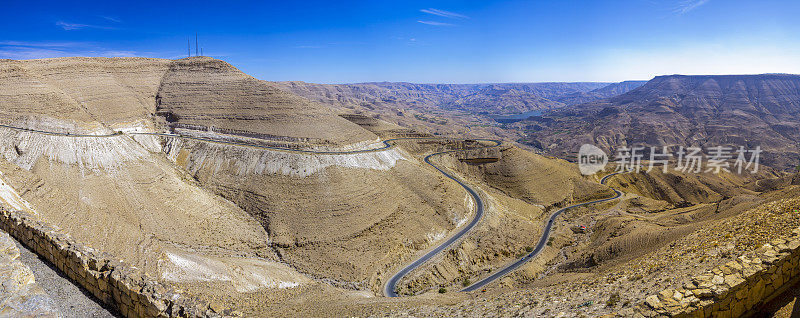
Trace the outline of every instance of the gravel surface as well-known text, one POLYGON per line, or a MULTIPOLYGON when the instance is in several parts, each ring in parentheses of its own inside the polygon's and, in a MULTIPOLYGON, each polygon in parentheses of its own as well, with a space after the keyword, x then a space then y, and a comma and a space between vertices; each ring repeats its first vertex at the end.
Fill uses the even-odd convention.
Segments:
POLYGON ((15 240, 20 252, 20 261, 33 271, 37 283, 53 300, 62 317, 117 317, 112 311, 101 306, 99 302, 84 289, 74 284, 67 278, 63 276, 47 262, 37 256, 37 255, 15 240))

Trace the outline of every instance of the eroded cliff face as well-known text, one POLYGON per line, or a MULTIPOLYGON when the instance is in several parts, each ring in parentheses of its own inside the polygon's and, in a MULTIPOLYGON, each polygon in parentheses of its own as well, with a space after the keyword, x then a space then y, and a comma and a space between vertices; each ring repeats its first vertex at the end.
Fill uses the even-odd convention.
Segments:
POLYGON ((783 168, 796 166, 798 157, 797 143, 800 139, 800 76, 792 75, 769 74, 765 75, 719 76, 658 76, 640 88, 604 101, 586 104, 519 124, 535 131, 525 140, 561 157, 573 154, 584 143, 593 143, 609 151, 625 146, 743 146, 750 150, 758 146, 765 151, 762 155, 763 163, 783 168))
POLYGON ((280 151, 224 143, 238 142, 321 151, 343 151, 383 147, 377 136, 324 108, 249 77, 224 62, 206 58, 178 60, 69 58, 31 61, 2 61, 2 82, 12 89, 0 95, 2 124, 20 128, 0 127, 0 168, 16 203, 29 202, 32 212, 68 232, 81 242, 112 254, 164 280, 214 293, 214 289, 248 293, 272 289, 291 289, 313 283, 307 275, 345 287, 380 290, 382 276, 416 251, 431 246, 470 215, 461 188, 402 150, 395 148, 372 152, 329 155, 280 151), (222 141, 216 142, 137 133, 176 133, 222 141), (256 278, 240 274, 244 270, 260 275, 256 278))
POLYGON ((176 246, 224 255, 243 255, 271 257, 272 251, 267 248, 268 238, 265 231, 257 221, 230 201, 225 200, 202 188, 160 153, 150 151, 127 135, 97 138, 52 136, 3 128, 3 152, 6 156, 0 165, 5 181, 47 221, 67 230, 82 242, 115 255, 158 276, 160 261, 165 259, 165 249, 176 246))
POLYGON ((7 123, 25 121, 49 122, 46 126, 57 131, 70 131, 74 129, 111 132, 115 125, 142 122, 151 130, 165 126, 165 120, 169 127, 193 130, 209 130, 276 141, 293 142, 309 145, 340 147, 377 139, 375 135, 337 116, 327 108, 281 90, 268 82, 255 79, 222 61, 205 57, 194 57, 178 60, 135 58, 65 58, 21 61, 6 60, 0 61, 0 81, 4 88, 0 95, 0 101, 4 106, 0 111, 0 121, 7 123))
MULTIPOLYGON (((257 134, 245 133, 249 137, 267 137, 264 143, 287 142, 315 149, 335 147, 345 149, 365 147, 377 142, 376 136, 318 106, 272 88, 240 72, 224 62, 202 58, 179 61, 131 58, 65 58, 61 59, 0 62, 0 82, 5 89, 0 94, 0 123, 25 129, 0 128, 0 170, 3 174, 3 200, 29 209, 48 222, 66 230, 81 242, 112 254, 157 277, 178 284, 203 285, 200 291, 228 290, 247 292, 264 289, 294 288, 312 282, 292 268, 279 262, 266 228, 259 218, 207 188, 175 163, 181 148, 176 141, 150 135, 137 135, 129 133, 167 132, 157 113, 157 96, 162 88, 191 91, 196 96, 198 87, 206 92, 198 99, 181 99, 204 106, 182 112, 188 118, 201 118, 216 128, 237 120, 227 115, 249 111, 257 117, 239 118, 257 134), (202 113, 210 103, 223 106, 221 112, 202 113), (328 127, 343 134, 314 135, 328 127), (259 277, 240 275, 243 268, 259 277), (310 138, 298 138, 307 132, 310 138), (265 127, 275 131, 258 130, 265 127)), ((243 157, 241 161, 228 158, 237 168, 232 176, 278 173, 300 178, 330 166, 369 166, 385 172, 403 157, 393 151, 365 157, 328 159, 300 158, 284 154, 243 157)), ((225 155, 246 155, 242 152, 218 147, 206 152, 201 161, 211 163, 225 155)), ((217 136, 221 139, 241 138, 238 128, 217 136)))
POLYGON ((326 279, 342 286, 380 290, 379 276, 383 275, 411 252, 429 246, 442 238, 440 233, 446 233, 459 225, 471 212, 464 203, 464 194, 456 184, 444 179, 439 173, 399 148, 372 152, 335 155, 295 153, 182 140, 170 140, 165 145, 165 152, 175 163, 184 168, 205 187, 237 204, 262 223, 282 260, 315 277, 326 279))

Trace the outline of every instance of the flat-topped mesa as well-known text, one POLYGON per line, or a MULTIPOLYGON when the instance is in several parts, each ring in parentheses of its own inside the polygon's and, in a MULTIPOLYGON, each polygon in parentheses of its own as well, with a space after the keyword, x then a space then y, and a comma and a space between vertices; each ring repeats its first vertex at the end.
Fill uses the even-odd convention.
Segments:
POLYGON ((671 75, 657 76, 638 89, 611 99, 614 103, 623 103, 633 97, 651 99, 670 98, 679 103, 707 104, 707 107, 720 108, 716 110, 739 109, 746 112, 760 112, 767 114, 786 113, 800 113, 800 85, 800 75, 784 74, 759 74, 757 75, 671 75))
POLYGON ((236 136, 286 142, 294 142, 320 146, 343 146, 376 140, 377 136, 350 122, 337 116, 331 110, 281 90, 269 82, 258 80, 245 74, 229 64, 222 61, 204 57, 194 57, 174 61, 164 76, 156 98, 156 112, 170 129, 184 133, 211 132, 236 136))

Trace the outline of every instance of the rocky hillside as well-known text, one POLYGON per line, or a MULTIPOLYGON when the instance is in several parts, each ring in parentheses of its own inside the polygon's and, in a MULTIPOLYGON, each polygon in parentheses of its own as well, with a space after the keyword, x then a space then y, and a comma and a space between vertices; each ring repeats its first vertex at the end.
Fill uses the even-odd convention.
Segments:
POLYGON ((247 316, 385 316, 392 311, 417 315, 477 315, 518 305, 520 315, 550 316, 561 311, 579 310, 593 315, 631 308, 642 296, 682 282, 684 277, 732 259, 735 244, 747 243, 746 251, 798 224, 796 202, 785 209, 757 209, 764 204, 798 197, 800 177, 765 168, 759 175, 662 173, 658 171, 618 175, 602 186, 598 176, 583 176, 571 162, 534 153, 506 142, 495 148, 445 154, 424 160, 430 153, 475 147, 484 141, 462 139, 484 133, 496 138, 513 129, 530 144, 563 156, 575 145, 590 141, 611 150, 623 145, 691 145, 738 144, 766 149, 772 162, 794 158, 798 138, 800 79, 792 75, 659 77, 638 88, 637 81, 616 84, 570 83, 451 85, 392 83, 325 85, 258 81, 221 60, 198 57, 178 60, 127 58, 73 58, 0 62, 0 124, 0 136, 0 205, 25 211, 68 234, 81 244, 110 254, 160 281, 222 308, 235 308, 247 316), (459 184, 443 176, 440 167, 475 189, 485 203, 485 213, 477 225, 446 252, 402 278, 398 292, 419 295, 398 300, 379 297, 387 278, 472 220, 475 203, 459 184), (570 209, 559 216, 541 255, 512 274, 476 293, 451 293, 534 250, 548 216, 565 206, 612 196, 609 186, 626 193, 618 199, 570 209), (394 147, 372 151, 320 153, 313 150, 362 150, 383 146, 379 141, 399 137, 428 137, 450 131, 463 140, 395 140, 394 147), (548 108, 547 114, 502 125, 488 116, 548 108), (262 145, 294 147, 302 152, 262 145), (82 135, 43 133, 34 129, 82 135))
POLYGON ((547 110, 605 98, 624 93, 645 83, 638 81, 627 81, 619 83, 581 82, 569 83, 564 82, 530 83, 474 84, 421 84, 394 82, 325 85, 300 82, 281 82, 277 84, 287 90, 316 102, 353 109, 372 109, 386 107, 397 108, 454 110, 495 115, 513 114, 536 110, 547 110))
MULTIPOLYGON (((22 128, 0 127, 0 204, 30 211, 87 246, 111 254, 167 284, 174 285, 204 299, 244 308, 253 316, 265 316, 264 299, 281 300, 294 299, 374 296, 402 263, 441 241, 473 216, 469 195, 457 184, 423 161, 425 154, 465 146, 445 139, 424 144, 409 140, 394 148, 370 152, 331 154, 305 153, 231 144, 236 142, 288 146, 305 149, 365 149, 383 146, 377 140, 401 136, 430 136, 368 116, 338 114, 330 108, 276 88, 275 84, 254 79, 222 61, 201 57, 176 60, 125 58, 74 58, 0 62, 0 85, 7 88, 0 93, 0 124, 22 128), (145 135, 132 133, 176 133, 184 137, 145 135), (41 131, 82 134, 78 136, 45 133, 41 131)), ((469 273, 454 273, 414 284, 418 290, 429 290, 441 281, 458 285, 464 277, 497 267, 524 249, 519 234, 533 240, 541 220, 539 205, 571 201, 595 190, 585 187, 572 164, 535 157, 561 189, 543 198, 522 185, 509 187, 531 196, 531 202, 519 202, 494 189, 493 223, 479 228, 488 245, 475 249, 470 255, 488 260, 469 273), (499 207, 525 207, 529 214, 499 207)), ((497 183, 516 183, 502 178, 506 168, 488 173, 498 178, 497 183)), ((527 154, 519 150, 520 161, 527 154)))
POLYGON ((135 121, 147 118, 154 110, 154 99, 162 78, 169 67, 171 60, 135 58, 62 58, 58 59, 32 60, 24 61, 0 60, 0 82, 3 88, 0 92, 0 119, 5 123, 21 120, 29 121, 29 125, 35 125, 34 120, 52 122, 46 126, 52 129, 59 129, 58 125, 78 125, 85 128, 135 121), (62 123, 56 124, 50 119, 56 119, 62 123))
POLYGON ((232 135, 251 137, 262 139, 309 143, 317 145, 345 145, 363 141, 374 141, 377 137, 354 124, 337 116, 330 109, 311 103, 304 99, 279 89, 268 82, 258 80, 243 73, 229 64, 222 61, 204 57, 197 57, 173 61, 162 78, 156 99, 156 114, 163 117, 171 128, 206 131, 210 130, 232 135))
POLYGON ((543 118, 534 118, 518 124, 518 128, 531 132, 525 142, 557 155, 568 156, 576 151, 584 143, 593 143, 609 151, 624 146, 642 145, 647 146, 743 146, 750 150, 759 145, 764 151, 761 162, 783 168, 797 167, 799 157, 797 144, 800 138, 800 75, 766 74, 761 75, 702 76, 685 76, 677 75, 656 77, 640 88, 609 99, 582 105, 579 109, 567 109, 555 112, 543 118))
POLYGON ((149 130, 156 129, 154 125, 191 130, 212 130, 228 134, 272 140, 300 142, 308 144, 341 146, 374 141, 377 136, 338 116, 329 109, 279 89, 272 84, 252 78, 225 62, 205 57, 195 57, 178 60, 135 58, 65 58, 21 61, 0 60, 0 82, 4 88, 0 94, 0 122, 21 124, 27 127, 48 130, 94 132, 108 132, 132 125, 149 130))
POLYGON ((558 97, 556 100, 567 105, 576 105, 612 97, 623 94, 644 85, 647 81, 625 81, 618 83, 613 83, 603 87, 587 92, 578 92, 558 97))
POLYGON ((0 173, 3 177, 0 204, 30 211, 88 246, 109 253, 167 283, 184 286, 202 283, 189 289, 203 297, 259 291, 275 296, 312 283, 308 276, 334 280, 367 288, 369 280, 402 256, 428 246, 430 232, 447 232, 466 213, 465 196, 458 188, 397 149, 352 155, 320 156, 229 145, 224 143, 144 135, 118 134, 114 132, 181 133, 222 141, 289 143, 297 147, 369 148, 379 137, 319 105, 277 89, 269 83, 254 79, 224 62, 208 58, 173 60, 129 58, 65 58, 56 60, 0 61, 0 105, 0 123, 16 127, 105 137, 54 135, 0 126, 0 173))
POLYGON ((485 137, 518 140, 524 133, 513 129, 502 129, 499 118, 509 115, 517 115, 534 111, 545 111, 558 109, 579 102, 592 101, 632 89, 636 85, 582 82, 572 83, 513 83, 491 84, 421 84, 388 82, 332 85, 297 82, 279 82, 275 84, 288 91, 347 114, 357 114, 381 119, 405 128, 428 132, 437 135, 485 137))
POLYGON ((422 84, 386 82, 374 83, 324 85, 299 82, 284 82, 280 84, 290 91, 314 101, 338 106, 353 107, 434 108, 449 110, 460 110, 475 113, 484 112, 497 115, 519 113, 534 110, 541 110, 557 108, 564 105, 556 100, 557 98, 571 94, 587 92, 610 85, 606 83, 517 83, 495 84, 422 84))

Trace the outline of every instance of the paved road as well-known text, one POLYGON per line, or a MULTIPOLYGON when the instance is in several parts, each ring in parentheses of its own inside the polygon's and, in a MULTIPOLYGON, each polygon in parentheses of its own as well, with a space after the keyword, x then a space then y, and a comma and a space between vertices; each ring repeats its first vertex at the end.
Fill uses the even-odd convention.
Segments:
MULTIPOLYGON (((470 231, 482 219, 484 211, 484 205, 479 195, 471 188, 455 177, 433 164, 430 160, 432 157, 456 152, 496 147, 500 145, 502 141, 491 139, 472 139, 478 141, 487 142, 491 144, 486 146, 453 150, 440 152, 428 155, 424 159, 425 162, 440 172, 448 178, 453 180, 463 187, 470 195, 474 201, 476 206, 476 211, 472 220, 458 232, 447 240, 415 261, 400 270, 387 281, 384 290, 385 295, 389 297, 397 297, 396 291, 396 284, 407 274, 423 264, 452 245, 470 231)), ((130 134, 163 136, 197 140, 225 144, 291 152, 327 155, 336 155, 364 153, 381 151, 394 147, 396 141, 407 140, 453 140, 449 138, 433 137, 412 137, 388 139, 383 141, 383 146, 374 148, 358 150, 342 151, 325 151, 305 150, 271 146, 258 145, 232 141, 217 140, 208 138, 158 133, 130 133, 130 134)))
POLYGON ((34 129, 18 127, 0 124, 0 127, 5 128, 22 131, 32 132, 47 135, 57 136, 76 137, 112 137, 121 135, 121 133, 106 134, 100 135, 80 134, 57 132, 46 131, 34 129))
MULTIPOLYGON (((433 164, 430 160, 434 156, 461 151, 500 146, 501 142, 493 139, 474 139, 478 141, 491 142, 489 146, 440 152, 425 156, 424 161, 450 179, 454 180, 468 192, 474 201, 476 209, 473 219, 465 226, 450 238, 410 264, 401 269, 386 282, 384 289, 385 295, 389 297, 397 297, 396 290, 396 285, 403 277, 452 245, 475 227, 482 218, 484 213, 484 204, 477 192, 447 172, 433 164)), ((77 137, 110 137, 126 135, 149 135, 196 140, 224 144, 290 152, 326 155, 337 155, 375 152, 389 149, 394 147, 394 141, 407 140, 447 140, 447 138, 433 137, 415 137, 399 138, 384 140, 382 146, 368 149, 341 151, 319 151, 253 144, 247 143, 173 134, 140 132, 126 133, 116 132, 112 134, 100 135, 92 135, 52 132, 17 127, 0 124, 0 127, 18 130, 34 132, 50 135, 77 137)), ((608 198, 578 204, 563 208, 552 214, 546 224, 542 236, 533 251, 515 262, 487 277, 461 290, 467 292, 476 290, 512 272, 539 254, 545 247, 550 235, 555 219, 564 212, 573 208, 608 201, 620 197, 622 193, 612 188, 615 192, 615 196, 608 198)), ((601 179, 603 185, 609 177, 618 173, 613 173, 601 179)))
MULTIPOLYGON (((407 274, 426 262, 452 245, 470 231, 482 219, 484 212, 484 205, 479 195, 471 188, 458 179, 432 163, 430 159, 435 156, 456 152, 495 147, 500 145, 502 141, 491 139, 472 139, 478 141, 487 142, 491 145, 439 152, 425 156, 424 161, 440 172, 448 178, 453 180, 463 187, 470 195, 474 201, 476 208, 475 214, 472 220, 454 235, 438 246, 402 269, 390 278, 385 286, 385 294, 390 297, 396 297, 396 284, 407 274)), ((397 138, 384 140, 382 146, 368 149, 341 151, 324 151, 308 150, 262 145, 200 137, 161 133, 136 132, 126 133, 119 132, 103 135, 91 135, 51 132, 4 125, 0 124, 0 127, 17 130, 33 132, 51 135, 73 137, 110 137, 128 135, 148 135, 196 140, 216 143, 298 153, 303 153, 323 155, 341 155, 374 152, 390 149, 394 146, 396 141, 407 140, 453 140, 448 138, 434 137, 415 137, 397 138)))
MULTIPOLYGON (((512 272, 520 267, 527 262, 540 254, 546 245, 551 233, 554 221, 559 215, 568 210, 573 208, 612 200, 620 197, 623 194, 617 190, 612 188, 616 194, 613 197, 577 204, 560 209, 551 215, 544 228, 543 233, 537 245, 532 252, 524 256, 520 259, 513 263, 487 277, 478 281, 471 285, 461 290, 464 292, 474 291, 512 272)), ((601 184, 605 184, 608 178, 619 173, 619 172, 605 176, 601 180, 601 184)))
MULTIPOLYGON (((430 160, 434 156, 466 150, 470 149, 461 149, 435 153, 425 157, 424 161, 440 172, 448 178, 455 181, 467 191, 474 201, 476 208, 475 214, 470 222, 454 235, 410 264, 406 266, 389 278, 384 286, 384 295, 388 297, 397 297, 396 288, 398 283, 403 277, 452 245, 475 227, 482 218, 484 213, 484 204, 477 192, 455 177, 432 163, 430 160)), ((496 147, 500 145, 500 141, 486 139, 483 141, 492 141, 493 145, 479 148, 496 147)))
MULTIPOLYGON (((8 128, 8 129, 38 133, 46 135, 70 137, 82 138, 87 137, 115 137, 127 135, 146 135, 195 140, 223 144, 247 147, 264 149, 298 153, 325 155, 342 155, 375 152, 386 150, 394 147, 394 142, 404 140, 457 140, 452 138, 436 137, 409 137, 388 139, 382 141, 382 146, 373 148, 354 150, 332 151, 324 151, 300 149, 275 146, 269 146, 257 144, 193 136, 163 133, 139 132, 132 132, 126 133, 120 132, 116 132, 109 134, 80 134, 60 132, 53 132, 12 126, 0 124, 0 128, 8 128)), ((494 144, 488 147, 495 147, 502 143, 498 140, 490 139, 472 139, 472 140, 488 142, 494 144)), ((438 153, 441 154, 451 152, 477 149, 479 148, 471 148, 438 153)))

